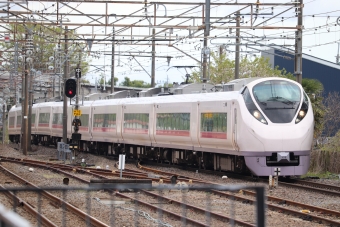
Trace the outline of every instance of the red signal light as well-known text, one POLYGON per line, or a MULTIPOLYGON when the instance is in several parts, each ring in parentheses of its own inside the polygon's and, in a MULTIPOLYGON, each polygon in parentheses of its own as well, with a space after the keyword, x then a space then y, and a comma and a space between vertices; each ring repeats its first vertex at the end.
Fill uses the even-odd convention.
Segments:
POLYGON ((75 80, 73 79, 68 79, 65 83, 65 91, 64 89, 66 97, 71 98, 72 98, 76 95, 76 91, 77 85, 75 80))

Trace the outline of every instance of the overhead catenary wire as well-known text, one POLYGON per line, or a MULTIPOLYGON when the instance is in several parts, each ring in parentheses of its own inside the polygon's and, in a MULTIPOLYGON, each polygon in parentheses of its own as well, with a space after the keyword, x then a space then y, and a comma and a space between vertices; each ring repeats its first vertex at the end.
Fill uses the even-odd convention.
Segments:
MULTIPOLYGON (((149 47, 139 47, 135 46, 137 47, 132 47, 133 50, 138 50, 136 49, 143 51, 145 51, 149 49, 149 47)), ((306 32, 304 29, 304 35, 307 35, 312 36, 315 34, 312 34, 313 32, 311 28, 310 31, 306 30, 306 32), (311 33, 308 33, 309 32, 311 33)), ((194 50, 196 51, 192 50, 187 50, 189 51, 185 51, 192 54, 200 51, 194 50)), ((190 15, 194 13, 195 12, 192 12, 188 13, 188 15, 190 15)), ((332 42, 325 42, 325 46, 326 45, 332 42)), ((336 31, 329 31, 332 33, 336 33, 336 31)), ((263 10, 268 10, 271 8, 266 8, 263 10)), ((176 51, 172 52, 170 53, 172 54, 176 53, 174 52, 176 51)), ((286 32, 286 34, 291 34, 288 32, 286 32)), ((196 12, 202 12, 200 11, 202 10, 198 11, 196 12)), ((323 34, 319 32, 318 34, 323 34)), ((307 47, 305 48, 307 48, 311 47, 309 46, 307 47)), ((161 53, 165 53, 163 52, 161 51, 161 53)), ((279 8, 279 6, 276 7, 279 8)), ((46 12, 47 11, 43 12, 46 13, 46 12)), ((293 16, 292 19, 294 19, 293 16)), ((319 27, 318 31, 320 29, 319 27)), ((270 37, 270 35, 267 36, 270 37)), ((309 2, 305 3, 306 4, 309 2)), ((280 21, 279 19, 278 22, 280 21)), ((52 8, 51 6, 50 8, 52 8)), ((68 12, 70 12, 69 10, 68 12)), ((285 39, 284 37, 283 39, 285 39)), ((101 46, 100 44, 99 46, 101 46)), ((316 46, 318 46, 317 44, 316 46)))

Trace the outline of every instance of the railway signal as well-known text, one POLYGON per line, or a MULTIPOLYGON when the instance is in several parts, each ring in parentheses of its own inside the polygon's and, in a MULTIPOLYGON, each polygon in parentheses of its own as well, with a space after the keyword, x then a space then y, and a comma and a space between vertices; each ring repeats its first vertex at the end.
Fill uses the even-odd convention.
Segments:
POLYGON ((75 80, 73 79, 68 79, 65 83, 65 95, 69 98, 73 98, 76 94, 77 84, 75 80))
POLYGON ((80 68, 76 68, 75 71, 75 77, 77 78, 81 78, 81 69, 80 68))

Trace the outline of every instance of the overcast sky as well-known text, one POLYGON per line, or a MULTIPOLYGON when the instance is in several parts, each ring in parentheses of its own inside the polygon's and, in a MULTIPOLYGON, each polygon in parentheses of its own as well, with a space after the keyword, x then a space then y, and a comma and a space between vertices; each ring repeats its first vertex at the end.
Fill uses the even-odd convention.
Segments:
MULTIPOLYGON (((331 62, 335 62, 338 49, 338 42, 340 38, 340 25, 335 26, 340 15, 340 0, 304 0, 303 16, 303 52, 331 62)), ((156 56, 172 56, 169 67, 166 58, 156 58, 156 82, 163 84, 168 78, 169 82, 181 82, 186 73, 184 69, 171 68, 172 66, 189 65, 199 65, 196 61, 172 47, 164 46, 156 46, 156 56)), ((115 56, 115 76, 119 78, 119 82, 123 81, 124 77, 129 77, 133 80, 143 80, 147 82, 152 81, 143 68, 151 75, 151 57, 139 57, 135 60, 128 56, 115 56)), ((94 42, 91 51, 98 51, 99 59, 90 56, 91 64, 96 66, 91 68, 87 78, 92 82, 105 70, 107 81, 111 74, 111 56, 103 54, 103 51, 111 51, 111 45, 106 45, 101 42, 94 42), (96 67, 102 70, 95 71, 96 67)), ((183 51, 199 61, 201 60, 201 49, 203 45, 201 32, 197 32, 201 37, 188 39, 189 31, 186 29, 173 29, 172 38, 178 37, 186 39, 176 41, 175 47, 183 51)), ((166 13, 164 6, 160 5, 156 11, 157 15, 175 16, 192 9, 184 15, 201 17, 202 13, 202 6, 194 9, 192 5, 166 5, 166 13)), ((281 36, 294 37, 294 30, 290 29, 255 30, 241 29, 241 36, 250 36, 283 37, 281 36)), ((297 25, 294 8, 277 17, 266 22, 264 26, 293 27, 297 25)), ((110 4, 107 14, 129 14, 141 10, 134 15, 146 15, 142 5, 130 4, 110 4)), ((140 42, 145 45, 138 46, 116 45, 116 51, 126 55, 133 54, 151 56, 151 42, 140 42)), ((67 3, 71 7, 84 13, 96 13, 105 14, 105 4, 67 3)), ((220 39, 209 39, 208 44, 211 51, 217 51, 220 45, 226 44, 228 57, 234 59, 234 39, 220 39)), ((259 13, 268 15, 262 15, 257 18, 254 24, 260 23, 274 16, 269 14, 273 11, 274 15, 287 10, 288 6, 276 6, 272 9, 268 7, 259 7, 259 13)), ((223 17, 243 8, 245 6, 211 6, 211 17, 223 17)), ((56 11, 56 4, 43 2, 28 2, 28 8, 36 10, 45 10, 46 14, 56 11)), ((85 27, 75 30, 79 34, 89 34, 94 33, 103 35, 112 33, 112 28, 94 27, 85 27)), ((133 28, 121 33, 127 39, 133 38, 139 39, 138 35, 146 35, 150 33, 149 28, 133 28)), ((235 35, 235 29, 215 29, 211 31, 211 37, 223 37, 235 35)), ((260 41, 264 44, 273 43, 293 48, 294 40, 290 39, 272 39, 260 41)), ((196 19, 185 22, 184 18, 167 22, 168 26, 179 24, 197 26, 202 25, 202 20, 196 19)), ((255 3, 256 0, 214 0, 210 2, 228 3, 255 3)), ((293 0, 260 0, 260 3, 289 3, 293 0)), ((140 18, 130 18, 117 22, 119 24, 129 24, 137 22, 140 18)), ((71 13, 77 12, 64 5, 58 12, 71 13)), ((250 16, 245 15, 241 26, 248 26, 250 22, 250 16)), ((160 33, 160 37, 169 38, 170 29, 160 33)), ((154 12, 153 7, 147 7, 147 15, 152 16, 154 12)), ((161 23, 167 19, 157 18, 157 24, 161 23)), ((242 52, 241 56, 252 57, 249 53, 242 52)), ((176 2, 204 2, 188 0, 184 1, 178 0, 176 2)), ((251 49, 243 46, 241 51, 251 51, 251 49)), ((250 8, 240 11, 245 14, 250 12, 250 8)), ((79 22, 86 23, 70 17, 73 23, 79 22)), ((235 23, 227 23, 222 26, 235 26, 235 23)), ((137 24, 149 24, 145 19, 137 24)), ((120 18, 109 17, 110 22, 120 18)), ((156 42, 160 44, 168 44, 168 42, 156 42)), ((265 47, 254 47, 260 50, 265 47)), ((158 27, 155 32, 162 31, 158 27)), ((95 38, 102 38, 106 36, 98 36, 95 38)), ((213 26, 222 24, 213 23, 213 26)), ((99 21, 104 22, 104 18, 99 21)), ((241 42, 246 43, 246 39, 241 42)), ((191 73, 190 68, 187 73, 191 73)), ((211 22, 216 21, 212 18, 211 22)))

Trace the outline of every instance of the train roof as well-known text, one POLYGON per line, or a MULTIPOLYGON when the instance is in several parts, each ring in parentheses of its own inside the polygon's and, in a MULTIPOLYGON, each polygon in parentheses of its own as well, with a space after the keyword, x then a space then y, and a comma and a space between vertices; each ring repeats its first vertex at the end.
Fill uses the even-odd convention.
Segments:
MULTIPOLYGON (((258 83, 263 81, 270 80, 285 80, 293 82, 297 84, 301 87, 301 85, 296 82, 292 80, 280 77, 267 77, 263 78, 245 78, 231 81, 224 85, 233 85, 233 90, 226 91, 222 92, 200 93, 189 94, 175 95, 162 96, 142 97, 136 97, 116 99, 106 99, 90 101, 84 101, 79 103, 80 107, 83 105, 86 106, 97 106, 120 105, 129 105, 131 104, 138 105, 162 103, 172 103, 176 102, 180 103, 191 102, 219 101, 225 101, 229 100, 236 99, 240 92, 244 86, 253 86, 258 83)), ((57 107, 63 106, 63 102, 46 102, 42 103, 33 104, 35 108, 49 106, 47 107, 59 106, 57 107)), ((21 110, 21 106, 13 106, 11 111, 21 110)), ((71 105, 68 101, 67 106, 71 105)), ((74 105, 74 103, 71 104, 74 105)))
POLYGON ((239 95, 239 91, 233 92, 225 92, 207 93, 193 94, 177 95, 165 96, 149 97, 145 97, 127 98, 123 99, 101 100, 97 100, 92 103, 92 105, 97 106, 101 106, 110 104, 111 105, 120 105, 138 104, 142 105, 146 104, 163 103, 171 103, 176 102, 181 103, 197 101, 198 102, 203 101, 201 102, 208 101, 224 101, 234 99, 239 95))

